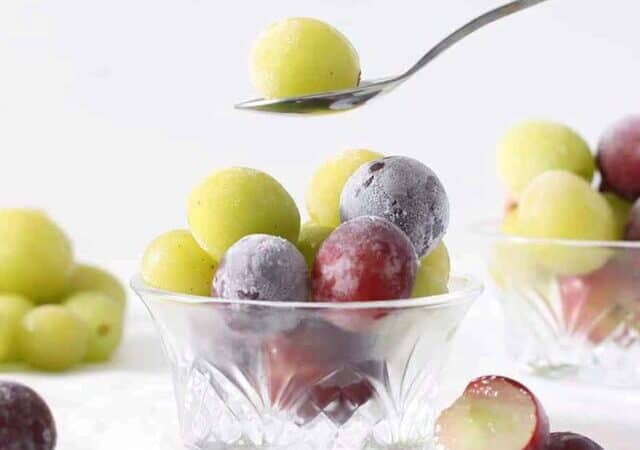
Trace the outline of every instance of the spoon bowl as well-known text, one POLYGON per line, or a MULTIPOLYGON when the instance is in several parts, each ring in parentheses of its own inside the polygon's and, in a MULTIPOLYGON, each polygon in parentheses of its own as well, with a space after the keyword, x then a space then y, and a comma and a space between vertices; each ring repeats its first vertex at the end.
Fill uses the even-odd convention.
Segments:
POLYGON ((516 0, 492 10, 478 17, 452 33, 430 50, 413 66, 408 70, 400 75, 369 81, 363 81, 356 88, 324 92, 301 96, 277 99, 256 99, 237 104, 235 109, 284 114, 294 114, 317 115, 343 112, 354 109, 363 105, 375 98, 392 91, 407 80, 449 48, 474 32, 494 22, 518 12, 549 0, 516 0))

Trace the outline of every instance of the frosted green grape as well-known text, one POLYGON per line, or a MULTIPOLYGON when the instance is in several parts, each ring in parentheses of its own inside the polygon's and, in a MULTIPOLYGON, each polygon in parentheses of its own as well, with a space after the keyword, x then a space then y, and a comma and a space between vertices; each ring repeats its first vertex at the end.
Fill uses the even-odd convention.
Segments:
POLYGON ((110 297, 118 303, 123 310, 126 304, 126 293, 122 284, 111 274, 105 270, 94 266, 83 264, 77 264, 73 270, 68 287, 68 294, 71 295, 78 292, 85 291, 99 291, 104 293, 110 297))
POLYGON ((24 295, 38 303, 57 299, 64 293, 72 268, 72 248, 69 240, 62 230, 43 213, 35 210, 21 209, 0 209, 0 292, 9 292, 24 295))
POLYGON ((285 189, 270 175, 254 169, 233 167, 215 172, 191 192, 188 204, 188 218, 190 229, 198 243, 210 254, 215 261, 220 261, 228 248, 244 237, 251 234, 268 234, 282 237, 293 243, 297 242, 300 226, 300 214, 294 201, 285 189))
MULTIPOLYGON (((616 223, 612 209, 602 195, 592 189, 584 179, 572 173, 563 171, 551 171, 538 176, 523 193, 518 209, 518 231, 526 237, 556 239, 609 241, 617 238, 616 223)), ((595 270, 604 264, 611 254, 606 250, 553 244, 531 244, 531 248, 539 263, 555 274, 570 275, 586 273, 595 270)))
POLYGON ((25 314, 34 307, 33 303, 29 300, 21 295, 9 294, 0 294, 0 363, 16 361, 19 357, 18 338, 18 334, 21 322, 25 314))
POLYGON ((114 299, 100 291, 85 291, 74 294, 65 301, 65 305, 88 325, 89 331, 89 342, 84 360, 88 362, 103 362, 109 360, 121 342, 123 330, 123 312, 120 304, 114 299))
POLYGON ((305 258, 308 267, 312 269, 316 254, 321 245, 328 236, 333 232, 333 228, 316 224, 312 222, 307 222, 301 227, 299 239, 297 245, 298 248, 305 258))
POLYGON ((575 174, 590 182, 593 177, 595 169, 595 160, 587 143, 573 130, 561 124, 545 121, 530 121, 515 126, 506 133, 499 145, 498 152, 498 172, 513 198, 518 198, 522 192, 536 176, 551 170, 564 170, 575 174))
POLYGON ((193 295, 210 296, 213 278, 217 265, 210 255, 201 248, 188 230, 175 230, 163 234, 150 243, 144 254, 142 264, 142 277, 147 284, 160 289, 193 295))
POLYGON ((340 225, 340 198, 345 185, 350 176, 365 163, 383 158, 381 154, 364 149, 356 149, 343 152, 331 158, 318 168, 312 176, 306 195, 306 204, 309 215, 315 223, 334 228, 340 225))
POLYGON ((418 298, 444 294, 448 292, 448 285, 450 274, 450 257, 447 249, 444 243, 440 242, 434 250, 420 260, 416 276, 416 281, 412 293, 412 298, 418 298))
POLYGON ((71 368, 81 362, 85 356, 88 346, 90 334, 88 325, 80 318, 66 307, 61 305, 44 305, 35 308, 26 314, 23 319, 19 335, 20 349, 23 360, 35 368, 48 371, 63 371, 71 368))
POLYGON ((256 89, 264 98, 282 98, 357 87, 360 77, 360 67, 358 55, 346 37, 329 25, 318 20, 307 18, 290 18, 273 24, 259 36, 252 50, 250 61, 251 78, 256 89))

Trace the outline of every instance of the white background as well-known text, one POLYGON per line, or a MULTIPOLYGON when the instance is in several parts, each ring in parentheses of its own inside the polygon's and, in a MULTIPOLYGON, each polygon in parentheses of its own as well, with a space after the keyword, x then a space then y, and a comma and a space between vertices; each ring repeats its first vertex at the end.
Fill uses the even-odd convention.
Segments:
MULTIPOLYGON (((351 147, 367 147, 388 154, 404 154, 422 159, 440 175, 449 192, 453 210, 449 244, 459 256, 467 252, 462 228, 476 220, 497 215, 502 205, 502 191, 495 175, 494 148, 499 135, 511 124, 532 117, 557 119, 577 128, 594 146, 603 129, 622 115, 640 110, 640 2, 632 0, 555 0, 483 31, 449 52, 392 95, 346 115, 308 119, 276 118, 233 111, 233 103, 254 96, 247 74, 247 56, 255 34, 271 22, 286 16, 303 15, 326 19, 349 36, 360 53, 364 77, 373 78, 400 72, 455 26, 498 3, 493 0, 285 0, 261 1, 167 0, 54 1, 0 0, 0 207, 30 205, 46 209, 73 237, 79 257, 115 267, 127 278, 136 267, 114 262, 137 257, 151 238, 167 229, 185 226, 185 204, 189 190, 212 169, 232 165, 253 166, 268 171, 282 181, 301 204, 307 180, 314 166, 331 154, 351 147)), ((130 448, 156 448, 162 439, 148 440, 163 418, 174 417, 165 376, 155 385, 153 375, 163 367, 142 312, 134 307, 128 340, 113 370, 77 374, 77 382, 33 376, 32 381, 50 396, 62 419, 62 449, 88 449, 86 439, 99 437, 95 449, 130 448), (137 423, 116 422, 128 405, 132 385, 148 393, 136 411, 137 423), (162 392, 155 403, 149 401, 156 389, 162 392)), ((573 427, 606 440, 607 450, 636 449, 629 426, 619 415, 638 409, 639 403, 623 404, 632 395, 545 387, 535 380, 559 427, 573 427)), ((486 343, 458 373, 459 383, 477 371, 498 369, 490 343, 486 343)))
POLYGON ((257 32, 276 19, 293 15, 315 16, 331 22, 348 35, 360 52, 364 76, 372 78, 401 71, 455 26, 498 3, 494 0, 312 0, 230 1, 198 0, 57 0, 53 1, 1 0, 0 15, 0 205, 30 205, 46 208, 72 234, 81 257, 124 258, 137 256, 156 233, 185 224, 185 202, 190 189, 214 168, 238 164, 263 168, 278 178, 301 203, 309 175, 317 163, 341 149, 366 146, 387 154, 404 154, 420 158, 438 172, 449 190, 453 209, 452 233, 476 219, 494 216, 502 205, 501 192, 494 170, 494 148, 499 135, 514 122, 531 117, 555 118, 576 127, 594 146, 602 130, 618 117, 640 109, 640 37, 638 29, 640 2, 629 0, 554 0, 479 33, 448 53, 391 96, 347 115, 311 119, 276 118, 233 111, 233 103, 254 96, 247 72, 248 51, 257 32))

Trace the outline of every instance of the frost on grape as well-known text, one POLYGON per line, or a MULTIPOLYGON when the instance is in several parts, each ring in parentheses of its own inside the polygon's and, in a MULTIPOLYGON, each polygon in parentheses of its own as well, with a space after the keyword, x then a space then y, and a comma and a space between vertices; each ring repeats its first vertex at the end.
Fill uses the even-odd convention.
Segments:
POLYGON ((275 236, 257 234, 248 236, 242 239, 229 249, 222 261, 214 279, 214 291, 220 297, 230 299, 241 299, 275 301, 305 301, 308 297, 307 265, 304 258, 296 248, 286 240, 275 236))
POLYGON ((394 156, 365 164, 352 175, 344 188, 341 199, 341 217, 344 222, 357 217, 367 215, 382 217, 392 222, 405 232, 414 245, 419 257, 428 254, 440 241, 447 229, 449 218, 449 205, 447 195, 441 182, 433 171, 418 161, 406 157, 394 156))
POLYGON ((362 216, 345 223, 330 235, 319 251, 314 268, 313 279, 315 300, 348 301, 385 300, 406 298, 412 289, 417 268, 417 260, 411 243, 401 230, 390 222, 382 218, 373 216, 362 216))

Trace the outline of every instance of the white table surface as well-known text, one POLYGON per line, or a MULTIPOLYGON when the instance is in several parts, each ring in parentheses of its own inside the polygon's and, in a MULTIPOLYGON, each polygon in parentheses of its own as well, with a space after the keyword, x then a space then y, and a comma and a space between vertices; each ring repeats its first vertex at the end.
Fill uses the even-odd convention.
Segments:
MULTIPOLYGON (((131 294, 128 312, 126 334, 122 347, 113 362, 105 366, 85 367, 67 374, 53 375, 34 373, 2 373, 2 378, 14 379, 31 385, 46 397, 56 417, 59 434, 59 450, 176 450, 181 449, 170 378, 153 325, 140 301, 131 294)), ((458 335, 450 361, 443 378, 442 400, 448 403, 456 397, 472 377, 487 374, 503 374, 513 376, 524 382, 540 397, 550 417, 554 430, 569 430, 584 433, 599 441, 608 450, 638 450, 640 446, 640 391, 608 389, 591 386, 577 386, 530 377, 515 372, 505 358, 501 337, 501 319, 499 307, 489 293, 485 293, 472 308, 458 335)), ((482 265, 475 257, 453 263, 459 269, 482 276, 482 265)), ((113 269, 125 279, 135 271, 136 263, 132 261, 115 263, 113 269)))

